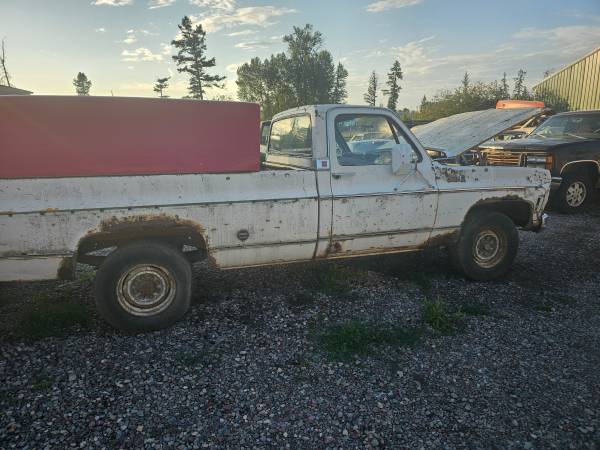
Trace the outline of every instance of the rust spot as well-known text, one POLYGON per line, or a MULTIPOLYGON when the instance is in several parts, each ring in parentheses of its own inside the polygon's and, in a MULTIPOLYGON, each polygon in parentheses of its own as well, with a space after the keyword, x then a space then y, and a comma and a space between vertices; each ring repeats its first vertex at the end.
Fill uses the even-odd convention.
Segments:
POLYGON ((116 246, 135 240, 157 238, 171 240, 183 244, 194 246, 205 250, 208 244, 205 235, 205 229, 199 224, 193 221, 160 213, 159 215, 147 215, 118 217, 114 216, 101 222, 100 227, 88 231, 87 235, 82 238, 78 245, 78 253, 83 254, 107 247, 116 246))
POLYGON ((438 235, 431 238, 426 243, 425 247, 445 247, 449 245, 455 244, 458 240, 460 236, 460 230, 456 230, 450 232, 438 235))
POLYGON ((454 169, 450 167, 444 167, 437 170, 438 176, 446 179, 446 181, 450 183, 455 182, 465 182, 466 180, 465 176, 463 171, 454 169))

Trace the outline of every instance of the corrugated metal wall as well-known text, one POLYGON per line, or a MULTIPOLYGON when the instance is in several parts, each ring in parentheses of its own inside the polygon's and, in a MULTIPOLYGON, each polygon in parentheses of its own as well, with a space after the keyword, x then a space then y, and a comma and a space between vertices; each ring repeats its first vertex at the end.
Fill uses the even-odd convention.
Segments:
POLYGON ((569 110, 577 110, 600 109, 600 47, 591 53, 579 60, 547 78, 534 87, 535 92, 542 97, 555 97, 566 101, 569 106, 569 110))

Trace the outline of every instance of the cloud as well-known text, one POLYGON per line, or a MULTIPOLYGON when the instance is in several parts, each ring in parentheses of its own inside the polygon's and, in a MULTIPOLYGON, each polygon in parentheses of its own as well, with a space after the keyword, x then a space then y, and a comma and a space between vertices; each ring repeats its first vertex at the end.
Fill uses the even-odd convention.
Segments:
POLYGON ((106 28, 102 27, 100 27, 93 30, 97 33, 105 33, 107 31, 106 28))
POLYGON ((134 43, 138 40, 135 34, 135 31, 133 30, 128 30, 126 33, 126 37, 121 42, 129 45, 134 43))
POLYGON ((241 42, 234 45, 235 48, 238 48, 244 50, 251 50, 267 48, 272 45, 273 45, 273 42, 269 41, 251 41, 247 42, 241 42))
POLYGON ((367 11, 374 13, 382 12, 391 9, 396 9, 404 7, 413 6, 419 4, 423 2, 423 0, 380 0, 370 4, 366 7, 367 11))
POLYGON ((91 4, 97 6, 103 6, 101 5, 110 6, 123 6, 130 5, 134 3, 134 0, 93 0, 91 4))
POLYGON ((204 29, 208 32, 215 32, 225 28, 231 28, 237 26, 253 26, 266 27, 273 24, 272 19, 278 17, 296 12, 296 10, 284 7, 266 6, 249 7, 239 8, 235 10, 222 12, 214 11, 205 15, 190 17, 195 23, 201 23, 204 29))
POLYGON ((123 50, 120 56, 123 56, 122 61, 133 62, 139 62, 143 61, 150 62, 156 62, 163 61, 165 55, 162 53, 154 53, 150 50, 146 48, 141 47, 132 51, 128 50, 123 50))
POLYGON ((149 0, 148 5, 149 9, 156 9, 166 7, 172 5, 177 0, 149 0))
POLYGON ((236 0, 190 0, 190 3, 197 6, 210 8, 211 9, 215 9, 227 11, 233 11, 236 7, 236 0))
POLYGON ((243 30, 236 32, 228 33, 227 36, 232 37, 244 36, 249 35, 255 34, 258 32, 254 30, 243 30))

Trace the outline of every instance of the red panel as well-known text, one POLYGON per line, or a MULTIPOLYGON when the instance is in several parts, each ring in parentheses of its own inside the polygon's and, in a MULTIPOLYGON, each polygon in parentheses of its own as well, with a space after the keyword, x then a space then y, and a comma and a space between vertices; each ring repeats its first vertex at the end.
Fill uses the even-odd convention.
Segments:
POLYGON ((211 102, 207 101, 104 97, 0 96, 0 178, 11 178, 161 174, 247 172, 259 170, 259 105, 235 102, 211 102))

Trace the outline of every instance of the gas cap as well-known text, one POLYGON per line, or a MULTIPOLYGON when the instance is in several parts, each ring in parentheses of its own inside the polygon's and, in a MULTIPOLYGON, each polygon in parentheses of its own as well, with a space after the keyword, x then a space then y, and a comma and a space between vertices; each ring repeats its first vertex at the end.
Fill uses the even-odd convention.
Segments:
POLYGON ((246 229, 242 229, 237 232, 237 236, 240 241, 246 241, 249 237, 249 231, 246 229))

